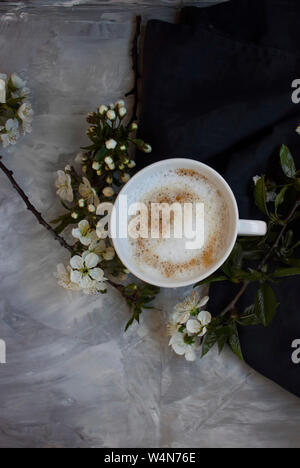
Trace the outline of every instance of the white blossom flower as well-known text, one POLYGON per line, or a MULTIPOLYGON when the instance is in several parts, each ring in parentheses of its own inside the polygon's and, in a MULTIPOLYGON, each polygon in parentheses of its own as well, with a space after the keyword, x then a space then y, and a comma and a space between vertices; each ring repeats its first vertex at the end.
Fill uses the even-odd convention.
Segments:
POLYGON ((201 311, 195 319, 193 318, 188 320, 186 324, 186 328, 188 332, 192 334, 196 334, 201 337, 205 335, 207 332, 207 325, 211 322, 212 318, 211 314, 207 311, 201 311))
POLYGON ((174 318, 177 322, 181 324, 185 324, 189 319, 191 314, 195 314, 197 310, 206 305, 209 300, 208 296, 201 298, 199 293, 197 290, 193 290, 189 297, 185 298, 182 302, 177 304, 174 309, 174 318))
POLYGON ((13 86, 18 89, 23 88, 26 86, 26 81, 25 81, 15 73, 11 73, 13 74, 10 76, 11 81, 13 86))
POLYGON ((26 122, 31 123, 33 119, 33 115, 34 113, 30 103, 26 102, 24 102, 19 108, 17 112, 18 116, 21 120, 26 122))
POLYGON ((1 133, 1 138, 3 146, 4 147, 6 147, 10 145, 15 145, 20 135, 19 132, 19 123, 17 119, 10 119, 6 121, 5 127, 1 127, 0 131, 6 129, 6 133, 1 133))
POLYGON ((184 333, 176 332, 171 338, 169 342, 169 344, 177 355, 184 355, 186 360, 189 361, 195 361, 196 357, 196 355, 195 351, 199 346, 198 342, 192 343, 185 343, 184 339, 185 337, 184 333))
POLYGON ((72 232, 72 236, 75 238, 80 240, 81 244, 87 246, 97 239, 96 231, 91 228, 89 223, 87 220, 83 220, 79 222, 78 227, 73 229, 72 232))
POLYGON ((82 197, 87 203, 88 204, 92 204, 96 206, 100 205, 99 204, 99 199, 95 190, 91 185, 89 181, 86 177, 83 177, 83 181, 79 186, 79 192, 82 197))
POLYGON ((0 103, 6 103, 6 80, 1 78, 0 79, 0 103))
POLYGON ((114 191, 113 188, 108 186, 109 187, 105 187, 102 191, 103 195, 108 198, 112 197, 114 195, 114 191))
POLYGON ((96 267, 99 263, 99 258, 96 254, 85 251, 82 256, 77 255, 71 258, 70 263, 72 269, 70 277, 72 282, 79 285, 85 293, 89 294, 93 294, 99 292, 104 291, 106 288, 103 282, 106 280, 104 273, 102 269, 96 267))
POLYGON ((99 107, 99 111, 100 115, 104 115, 108 110, 108 107, 106 105, 102 105, 99 107))
POLYGON ((71 279, 71 272, 72 270, 70 266, 67 266, 67 268, 62 264, 58 264, 57 266, 57 270, 54 274, 55 279, 56 278, 58 285, 66 289, 74 291, 79 291, 81 287, 77 284, 72 282, 71 279))
POLYGON ((108 110, 108 112, 106 114, 107 118, 111 121, 114 121, 116 118, 116 112, 113 110, 108 110))
POLYGON ((55 184, 55 185, 57 189, 57 195, 63 200, 67 201, 71 203, 73 201, 74 197, 71 181, 71 176, 63 171, 59 170, 58 172, 57 170, 57 178, 55 184))
POLYGON ((118 112, 119 115, 122 119, 127 113, 127 109, 124 107, 119 107, 118 112))
POLYGON ((107 141, 106 140, 105 145, 108 150, 115 149, 117 145, 117 142, 113 139, 111 139, 107 141))
POLYGON ((72 211, 71 216, 73 219, 78 219, 79 217, 78 213, 74 212, 73 213, 72 211))
POLYGON ((85 205, 85 200, 84 199, 80 199, 78 202, 78 206, 81 208, 83 208, 85 205))

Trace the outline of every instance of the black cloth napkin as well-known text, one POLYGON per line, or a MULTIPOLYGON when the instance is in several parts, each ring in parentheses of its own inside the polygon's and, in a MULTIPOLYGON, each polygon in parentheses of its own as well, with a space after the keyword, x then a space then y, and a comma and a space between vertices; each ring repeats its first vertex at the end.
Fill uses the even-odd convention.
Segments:
MULTIPOLYGON (((289 145, 299 167, 300 139, 295 130, 300 121, 300 105, 292 103, 292 82, 300 76, 300 2, 296 0, 234 0, 207 8, 186 7, 182 10, 180 24, 172 24, 155 20, 148 22, 143 53, 143 82, 140 135, 154 147, 150 160, 141 155, 138 159, 138 170, 148 164, 165 158, 184 157, 197 159, 208 164, 221 173, 231 186, 238 202, 241 218, 257 219, 261 217, 253 201, 253 176, 264 173, 273 174, 279 169, 279 149, 282 144, 289 145)), ((298 277, 276 285, 276 296, 281 305, 273 322, 268 328, 256 326, 239 329, 244 358, 252 367, 300 397, 300 366, 292 362, 292 342, 300 337, 300 282, 298 277)), ((236 286, 217 284, 211 288, 210 310, 214 313, 221 311, 236 291, 236 286)), ((240 302, 241 309, 253 303, 253 292, 250 288, 240 302)))

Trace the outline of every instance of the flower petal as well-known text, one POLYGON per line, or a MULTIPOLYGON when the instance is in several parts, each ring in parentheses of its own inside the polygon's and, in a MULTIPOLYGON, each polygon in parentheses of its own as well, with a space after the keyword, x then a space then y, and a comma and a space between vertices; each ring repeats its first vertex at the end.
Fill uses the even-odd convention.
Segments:
POLYGON ((102 269, 98 268, 94 268, 89 271, 90 276, 95 280, 102 282, 104 278, 104 273, 102 269))
POLYGON ((84 266, 83 259, 79 255, 75 255, 77 256, 72 257, 70 261, 70 264, 73 269, 81 270, 84 266))
POLYGON ((195 333, 195 334, 200 332, 202 328, 201 324, 197 321, 199 320, 191 319, 189 319, 186 324, 186 327, 189 333, 195 333))
POLYGON ((71 278, 72 283, 79 284, 81 283, 82 277, 82 273, 77 270, 72 270, 70 276, 70 280, 71 278))
POLYGON ((211 314, 207 311, 201 311, 198 315, 198 319, 201 323, 204 326, 208 325, 211 322, 212 318, 211 314))
POLYGON ((98 255, 97 255, 93 253, 89 253, 85 258, 85 263, 86 267, 90 269, 95 268, 98 264, 99 263, 99 259, 98 255))
POLYGON ((196 354, 192 346, 187 346, 185 354, 185 359, 188 361, 192 362, 196 360, 196 354))
POLYGON ((80 230, 78 228, 74 228, 72 231, 72 236, 77 239, 79 239, 81 236, 80 230))
POLYGON ((198 304, 197 307, 198 308, 204 307, 208 302, 209 300, 209 296, 206 296, 202 298, 198 304))
POLYGON ((88 221, 87 220, 83 220, 79 222, 78 227, 82 233, 83 232, 84 232, 89 229, 90 226, 88 221))

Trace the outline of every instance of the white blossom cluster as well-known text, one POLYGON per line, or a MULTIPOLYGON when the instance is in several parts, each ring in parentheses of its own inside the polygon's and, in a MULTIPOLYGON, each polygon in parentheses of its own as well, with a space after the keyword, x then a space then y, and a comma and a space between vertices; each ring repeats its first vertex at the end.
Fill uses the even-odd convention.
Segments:
POLYGON ((175 306, 173 315, 167 326, 168 335, 171 336, 169 344, 176 354, 185 356, 186 360, 193 361, 196 359, 196 352, 200 347, 201 339, 207 332, 207 328, 213 318, 208 311, 200 310, 206 305, 209 300, 208 296, 201 298, 198 291, 193 290, 190 296, 183 301, 175 306))
POLYGON ((33 111, 31 104, 28 99, 30 91, 26 86, 26 82, 15 73, 14 73, 9 77, 5 74, 0 74, 0 140, 4 148, 16 144, 21 134, 31 133, 32 129, 33 111))

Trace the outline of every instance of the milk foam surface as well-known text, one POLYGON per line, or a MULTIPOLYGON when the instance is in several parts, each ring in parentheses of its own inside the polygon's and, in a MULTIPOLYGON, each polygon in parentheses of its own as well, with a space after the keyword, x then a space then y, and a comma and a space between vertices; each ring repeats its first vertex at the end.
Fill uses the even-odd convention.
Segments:
MULTIPOLYGON (((135 189, 128 198, 128 203, 143 202, 150 208, 151 203, 180 203, 183 207, 183 203, 191 203, 195 207, 196 203, 204 203, 204 246, 200 249, 186 249, 187 238, 175 239, 171 228, 171 238, 163 239, 161 231, 158 239, 151 238, 149 229, 149 238, 130 239, 130 245, 132 255, 139 270, 145 274, 155 274, 157 277, 167 279, 187 280, 203 273, 214 265, 222 256, 228 230, 228 208, 218 188, 208 179, 195 170, 182 169, 166 170, 152 178, 143 180, 135 189)), ((152 217, 148 219, 150 228, 152 217)))

